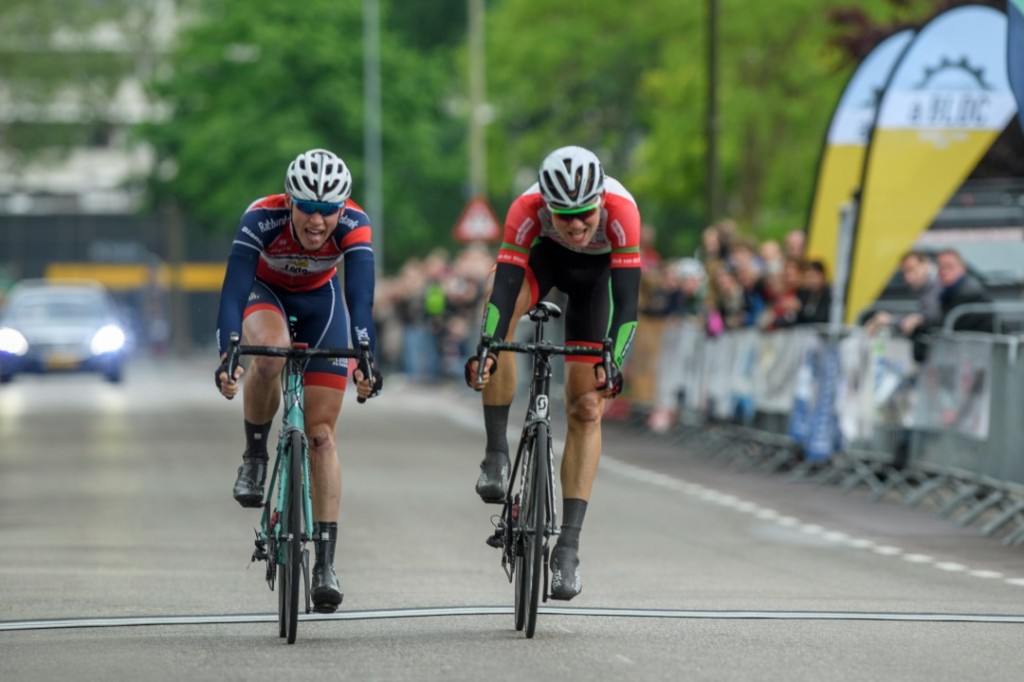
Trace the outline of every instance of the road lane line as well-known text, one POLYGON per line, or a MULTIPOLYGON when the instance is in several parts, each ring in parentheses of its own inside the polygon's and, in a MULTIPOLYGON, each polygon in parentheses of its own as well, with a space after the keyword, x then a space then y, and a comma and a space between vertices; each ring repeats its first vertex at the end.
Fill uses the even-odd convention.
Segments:
MULTIPOLYGON (((918 613, 904 612, 783 611, 731 610, 689 610, 574 607, 539 607, 538 613, 550 616, 727 620, 788 620, 875 621, 931 623, 940 622, 1001 624, 1024 624, 1024 614, 918 613)), ((278 622, 277 614, 224 614, 218 615, 151 616, 11 621, 0 621, 0 631, 14 631, 120 627, 243 624, 278 622)), ((512 606, 463 606, 459 607, 429 607, 338 612, 333 614, 299 614, 299 621, 345 621, 440 617, 491 616, 513 614, 512 606)))

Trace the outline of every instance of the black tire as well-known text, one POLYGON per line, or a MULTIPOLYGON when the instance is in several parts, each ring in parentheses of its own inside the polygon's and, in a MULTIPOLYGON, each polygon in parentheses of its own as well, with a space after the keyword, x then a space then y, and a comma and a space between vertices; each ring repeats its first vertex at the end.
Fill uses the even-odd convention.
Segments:
POLYGON ((528 601, 529 584, 530 578, 528 569, 523 559, 525 543, 525 524, 523 515, 522 498, 517 495, 516 502, 519 508, 519 515, 512 528, 514 547, 513 575, 515 588, 514 617, 515 629, 520 632, 525 626, 528 601))
POLYGON ((287 515, 285 519, 284 530, 286 546, 286 562, 285 567, 287 590, 282 592, 285 603, 287 626, 287 640, 290 645, 296 641, 300 590, 302 579, 302 473, 303 440, 301 432, 296 430, 290 434, 290 463, 287 490, 287 515))
POLYGON ((512 520, 513 512, 509 513, 509 518, 512 537, 514 558, 513 565, 513 574, 515 594, 514 603, 514 624, 517 631, 522 631, 526 624, 531 578, 530 570, 531 564, 525 560, 527 548, 528 532, 527 511, 533 477, 533 454, 534 434, 530 432, 525 445, 517 459, 522 462, 518 478, 521 483, 520 487, 521 493, 516 494, 513 499, 513 505, 515 520, 512 520))
POLYGON ((525 628, 526 637, 530 639, 534 636, 541 593, 543 548, 546 525, 548 469, 548 433, 546 424, 540 423, 536 428, 532 454, 531 476, 533 483, 528 492, 529 499, 525 512, 525 526, 531 531, 526 535, 524 563, 529 566, 528 599, 525 628))

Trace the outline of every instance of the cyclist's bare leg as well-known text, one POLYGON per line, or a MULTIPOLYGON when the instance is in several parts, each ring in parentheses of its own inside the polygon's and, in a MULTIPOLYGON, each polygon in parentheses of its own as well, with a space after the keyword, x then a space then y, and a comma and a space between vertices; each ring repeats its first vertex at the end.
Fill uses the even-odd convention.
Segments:
MULTIPOLYGON (((484 459, 481 463, 481 472, 476 485, 476 492, 485 502, 501 502, 504 496, 510 469, 507 438, 509 408, 514 398, 516 383, 516 364, 514 355, 510 353, 499 361, 498 367, 483 390, 482 398, 485 428, 487 436, 484 459)), ((532 301, 529 286, 525 281, 519 293, 507 333, 507 339, 514 339, 517 321, 529 310, 532 301)), ((490 299, 490 286, 485 295, 485 301, 490 299)))
POLYGON ((305 388, 306 431, 309 447, 312 504, 313 508, 315 560, 312 573, 311 595, 316 612, 332 613, 343 600, 334 567, 341 485, 341 469, 336 446, 336 424, 342 405, 344 392, 337 389, 313 385, 305 388))
MULTIPOLYGON (((243 412, 245 421, 246 447, 233 490, 233 496, 243 507, 254 507, 262 504, 268 461, 268 437, 273 419, 280 402, 280 374, 284 363, 284 359, 261 356, 254 356, 243 380, 243 412)), ((281 315, 272 311, 258 311, 246 317, 243 326, 243 338, 246 344, 273 346, 287 346, 289 342, 288 329, 281 315)))
MULTIPOLYGON (((252 356, 251 364, 244 375, 243 392, 243 411, 246 420, 256 424, 262 424, 273 420, 280 402, 280 378, 285 359, 265 356, 252 356)), ((243 327, 243 339, 245 344, 268 346, 290 346, 290 338, 286 323, 279 313, 271 311, 261 310, 246 317, 243 327)))
POLYGON ((589 500, 594 479, 598 468, 602 444, 601 422, 605 402, 595 388, 596 381, 591 364, 586 362, 566 362, 566 386, 567 432, 561 468, 561 483, 564 498, 589 500))
POLYGON ((591 363, 567 362, 565 390, 568 427, 561 468, 563 507, 562 523, 558 541, 552 552, 549 565, 551 569, 551 596, 557 599, 571 599, 581 592, 578 551, 580 532, 599 462, 602 444, 601 423, 605 402, 596 389, 596 381, 591 363))
POLYGON ((305 390, 306 431, 309 447, 312 504, 315 522, 336 522, 339 514, 341 483, 341 468, 336 447, 336 425, 342 405, 344 392, 337 389, 320 386, 307 386, 305 390))

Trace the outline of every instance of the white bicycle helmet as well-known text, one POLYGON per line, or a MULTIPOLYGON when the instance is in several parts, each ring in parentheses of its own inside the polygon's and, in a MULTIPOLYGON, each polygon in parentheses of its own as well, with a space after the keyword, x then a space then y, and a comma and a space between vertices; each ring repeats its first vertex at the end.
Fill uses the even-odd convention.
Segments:
POLYGON ((571 213, 586 209, 596 203, 604 191, 604 173, 599 160, 593 152, 578 146, 567 146, 558 149, 548 155, 543 161, 540 167, 538 177, 540 191, 545 202, 552 211, 563 213, 571 213))
POLYGON ((353 180, 350 171, 342 160, 336 154, 324 149, 312 149, 298 155, 290 164, 286 172, 285 189, 293 198, 301 200, 337 203, 344 203, 351 194, 353 180))

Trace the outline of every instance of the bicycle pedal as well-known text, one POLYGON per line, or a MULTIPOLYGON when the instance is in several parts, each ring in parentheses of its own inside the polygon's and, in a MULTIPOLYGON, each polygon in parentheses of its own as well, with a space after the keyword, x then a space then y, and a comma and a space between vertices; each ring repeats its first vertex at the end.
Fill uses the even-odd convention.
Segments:
POLYGON ((488 546, 501 549, 504 545, 503 533, 499 530, 493 534, 487 537, 485 541, 488 546))

